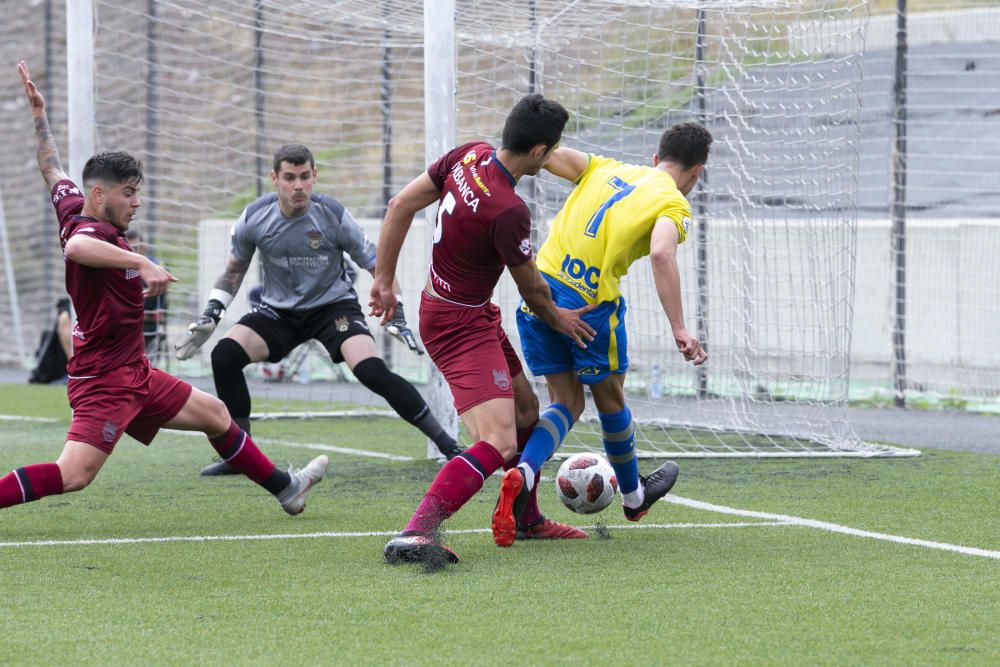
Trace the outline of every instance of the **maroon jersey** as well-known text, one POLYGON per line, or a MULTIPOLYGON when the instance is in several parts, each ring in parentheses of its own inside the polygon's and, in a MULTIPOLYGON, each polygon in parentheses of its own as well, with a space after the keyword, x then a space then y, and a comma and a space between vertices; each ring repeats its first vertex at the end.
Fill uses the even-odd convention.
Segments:
MULTIPOLYGON (((144 359, 142 282, 137 270, 87 267, 66 259, 64 254, 66 287, 78 316, 73 331, 74 354, 67 367, 70 377, 93 377, 144 359)), ((60 239, 64 252, 67 241, 76 234, 86 234, 128 250, 132 250, 121 231, 109 222, 79 215, 84 205, 84 197, 72 181, 63 179, 52 188, 51 197, 60 224, 60 239)))
POLYGON ((464 305, 480 305, 488 301, 505 266, 517 266, 533 257, 530 236, 530 213, 524 202, 514 191, 515 179, 499 161, 493 148, 484 142, 472 142, 454 149, 435 161, 427 170, 430 177, 442 194, 439 204, 430 272, 435 291, 445 299, 464 305))

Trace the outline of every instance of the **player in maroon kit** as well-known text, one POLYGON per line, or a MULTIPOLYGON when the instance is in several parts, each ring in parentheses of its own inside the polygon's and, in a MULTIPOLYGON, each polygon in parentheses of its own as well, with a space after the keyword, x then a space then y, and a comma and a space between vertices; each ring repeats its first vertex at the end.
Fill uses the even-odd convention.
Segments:
POLYGON ((63 170, 47 119, 44 101, 22 60, 18 68, 34 120, 38 162, 56 208, 65 263, 66 286, 78 316, 73 332, 74 354, 68 366, 68 398, 74 413, 63 450, 56 462, 28 465, 0 478, 0 508, 84 488, 94 479, 124 432, 148 446, 161 427, 204 432, 217 452, 232 466, 274 495, 288 514, 302 513, 308 490, 326 474, 327 456, 316 457, 302 470, 280 471, 233 421, 221 401, 160 370, 151 367, 144 353, 143 323, 145 298, 161 295, 175 278, 167 271, 131 249, 124 235, 139 205, 138 192, 143 177, 140 163, 125 152, 102 153, 89 158, 82 171, 85 196, 63 170))
MULTIPOLYGON (((427 351, 448 382, 458 411, 475 443, 441 469, 403 532, 385 545, 385 557, 388 562, 458 561, 454 552, 433 538, 440 524, 467 502, 491 474, 509 461, 516 465, 519 441, 523 445, 538 418, 538 403, 501 324, 500 309, 489 300, 505 265, 525 302, 540 319, 583 346, 595 332, 579 318, 588 308, 571 311, 557 308, 532 258, 529 209, 513 189, 521 175, 536 175, 559 141, 569 113, 559 104, 534 93, 520 100, 507 117, 499 150, 483 142, 471 142, 446 153, 390 200, 378 246, 375 279, 371 292, 372 315, 382 316, 383 326, 392 318, 396 300, 391 286, 400 250, 415 213, 439 200, 431 264, 420 306, 420 333, 427 351)), ((533 524, 543 526, 547 537, 587 537, 583 531, 542 518, 533 497, 526 512, 534 512, 533 524)))

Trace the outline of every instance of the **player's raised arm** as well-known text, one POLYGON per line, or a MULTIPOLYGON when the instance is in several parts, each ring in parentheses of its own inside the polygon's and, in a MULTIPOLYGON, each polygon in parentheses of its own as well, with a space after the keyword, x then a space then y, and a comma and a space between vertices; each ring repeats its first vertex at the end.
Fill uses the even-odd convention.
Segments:
POLYGON ((544 164, 544 168, 555 175, 566 179, 572 182, 576 182, 586 169, 589 159, 587 154, 577 150, 566 147, 559 147, 552 153, 544 164))
POLYGON ((370 294, 370 315, 382 317, 381 324, 385 325, 393 319, 397 301, 393 287, 399 254, 415 214, 437 200, 441 193, 428 174, 424 172, 408 184, 395 196, 389 201, 377 248, 374 279, 370 294))
POLYGON ((580 348, 586 348, 586 342, 594 340, 595 330, 581 319, 581 315, 593 309, 593 304, 580 309, 571 310, 557 307, 552 298, 548 284, 538 271, 534 261, 531 259, 515 266, 507 267, 525 303, 540 320, 555 330, 572 338, 580 348))
POLYGON ((650 242, 650 257, 656 290, 660 301, 670 323, 675 342, 685 359, 699 365, 706 361, 707 355, 700 342, 685 328, 680 289, 680 277, 676 259, 676 252, 680 236, 675 222, 668 217, 664 216, 659 218, 655 223, 650 242))
POLYGON ((58 181, 69 178, 62 166, 57 148, 54 141, 47 117, 44 99, 31 79, 25 61, 20 61, 18 65, 18 71, 21 77, 26 95, 34 122, 37 150, 37 158, 40 170, 50 190, 58 181))

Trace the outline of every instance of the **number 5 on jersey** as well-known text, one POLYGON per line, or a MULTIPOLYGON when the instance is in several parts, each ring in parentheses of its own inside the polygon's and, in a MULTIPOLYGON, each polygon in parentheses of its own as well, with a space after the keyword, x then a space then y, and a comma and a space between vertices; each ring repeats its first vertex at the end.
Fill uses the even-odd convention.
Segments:
POLYGON ((452 214, 458 201, 451 192, 446 192, 442 200, 439 205, 436 218, 436 224, 432 243, 436 244, 442 239, 442 220, 444 213, 452 214))
POLYGON ((585 228, 585 235, 589 237, 596 237, 599 228, 607 211, 616 203, 632 192, 636 187, 622 180, 616 176, 612 176, 607 183, 616 190, 601 206, 591 217, 588 221, 585 228))

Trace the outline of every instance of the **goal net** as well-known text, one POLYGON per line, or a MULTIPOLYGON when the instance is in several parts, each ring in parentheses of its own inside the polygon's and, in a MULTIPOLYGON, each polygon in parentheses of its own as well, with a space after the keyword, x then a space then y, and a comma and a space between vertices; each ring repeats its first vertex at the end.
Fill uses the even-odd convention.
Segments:
MULTIPOLYGON (((404 0, 326 2, 318 0, 95 0, 96 148, 130 150, 144 159, 147 177, 138 227, 147 248, 180 279, 171 289, 163 331, 170 348, 203 307, 209 288, 225 265, 227 225, 259 194, 270 191, 270 155, 284 142, 310 145, 320 174, 316 190, 340 199, 376 239, 385 201, 425 167, 425 103, 428 97, 455 94, 455 144, 478 137, 496 141, 512 103, 533 90, 558 100, 572 113, 563 144, 636 163, 649 164, 663 130, 678 121, 704 122, 716 138, 705 179, 690 197, 696 222, 678 253, 686 323, 710 351, 709 363, 697 369, 682 361, 657 298, 647 259, 635 264, 623 284, 628 306, 627 400, 638 420, 638 448, 649 456, 867 456, 914 453, 860 442, 846 419, 855 263, 858 124, 865 1, 714 2, 642 0, 555 2, 538 0, 458 1, 454 10, 455 61, 424 64, 424 2, 404 0), (457 72, 454 92, 434 80, 434 69, 457 72)), ((256 410, 333 411, 379 403, 317 346, 299 349, 283 368, 248 368, 256 410)), ((410 324, 417 331, 417 308, 430 250, 430 234, 418 217, 405 245, 398 274, 410 324)), ((537 248, 570 186, 545 173, 517 186, 533 213, 537 248)), ((377 342, 393 368, 419 386, 432 379, 432 364, 376 331, 377 342)), ((561 452, 600 448, 600 427, 589 410, 561 452)), ((181 376, 209 378, 207 355, 179 364, 164 348, 155 361, 181 376)), ((516 345, 517 292, 506 278, 494 294, 516 345)), ((41 77, 65 85, 64 52, 41 77)), ((362 274, 356 285, 364 307, 371 278, 362 274)), ((224 330, 243 314, 234 307, 220 328, 224 330)), ((18 127, 31 151, 29 120, 18 127)), ((260 278, 254 270, 243 286, 244 295, 260 278)), ((28 151, 21 170, 31 172, 28 151)))
MULTIPOLYGON (((649 164, 663 130, 676 122, 696 120, 708 127, 716 139, 703 182, 690 197, 696 225, 678 252, 686 323, 706 344, 711 360, 695 369, 677 354, 668 322, 658 301, 648 261, 636 263, 624 283, 630 364, 626 385, 626 400, 638 418, 637 437, 640 449, 671 452, 672 456, 894 455, 904 452, 859 442, 846 419, 855 270, 858 122, 864 25, 868 12, 864 3, 756 2, 679 2, 563 3, 483 3, 459 17, 459 131, 462 137, 495 136, 506 111, 523 92, 534 89, 562 102, 572 114, 564 144, 635 163, 649 164)), ((572 186, 547 174, 521 187, 535 214, 538 242, 572 186)), ((576 427, 568 448, 593 444, 601 430, 591 412, 591 424, 576 427)), ((497 295, 510 321, 517 303, 516 289, 508 279, 497 295)))

